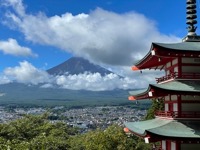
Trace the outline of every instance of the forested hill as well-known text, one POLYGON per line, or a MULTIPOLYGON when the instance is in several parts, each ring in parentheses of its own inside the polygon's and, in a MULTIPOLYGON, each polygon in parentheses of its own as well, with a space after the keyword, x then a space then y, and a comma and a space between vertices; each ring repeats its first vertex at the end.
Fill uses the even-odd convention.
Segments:
MULTIPOLYGON (((104 130, 97 129, 86 133, 81 133, 80 129, 69 126, 65 123, 61 122, 55 122, 53 123, 48 120, 50 114, 46 113, 45 114, 38 116, 27 115, 20 119, 4 124, 0 124, 0 149, 3 150, 9 150, 7 149, 14 150, 150 150, 152 149, 150 144, 145 144, 144 140, 140 139, 133 135, 126 135, 124 131, 123 132, 123 127, 116 125, 112 125, 104 130)), ((147 119, 151 119, 153 115, 156 110, 162 110, 164 105, 163 101, 158 102, 153 100, 153 103, 147 114, 147 119)))
MULTIPOLYGON (((81 133, 81 129, 70 127, 66 123, 60 122, 55 122, 53 123, 48 120, 49 115, 47 113, 38 116, 26 115, 20 119, 4 124, 0 124, 0 150, 6 150, 10 149, 15 150, 150 150, 152 149, 150 144, 145 144, 144 140, 140 139, 133 135, 128 135, 123 131, 123 127, 116 125, 112 125, 104 130, 97 129, 86 133, 81 133)), ((162 110, 164 105, 163 101, 158 101, 154 100, 152 105, 147 114, 147 119, 151 119, 151 118, 156 110, 162 110)))
POLYGON ((18 83, 11 83, 4 85, 0 85, 0 93, 2 93, 2 96, 0 96, 0 103, 1 105, 8 104, 22 105, 45 106, 64 106, 68 107, 85 106, 89 106, 110 105, 121 105, 127 103, 131 103, 128 99, 128 91, 124 90, 102 91, 93 91, 75 90, 71 90, 55 88, 41 88, 37 86, 32 85, 32 86, 27 85, 18 83))
POLYGON ((116 125, 112 125, 105 130, 99 130, 99 129, 85 133, 80 134, 79 129, 71 127, 61 122, 53 123, 47 120, 48 116, 49 115, 45 114, 41 116, 26 116, 21 119, 5 124, 0 124, 0 149, 3 150, 9 150, 7 149, 14 150, 150 150, 150 146, 141 141, 134 136, 128 136, 124 133, 123 128, 116 125))

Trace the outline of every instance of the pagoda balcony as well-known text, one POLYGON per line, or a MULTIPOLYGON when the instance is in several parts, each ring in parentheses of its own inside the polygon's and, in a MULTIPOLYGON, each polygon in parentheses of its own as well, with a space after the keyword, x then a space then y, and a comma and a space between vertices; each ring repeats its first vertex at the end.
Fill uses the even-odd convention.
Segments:
POLYGON ((156 78, 157 83, 163 82, 168 80, 175 79, 200 79, 200 73, 183 73, 180 75, 179 76, 178 72, 173 72, 175 73, 172 73, 168 75, 158 78, 156 78))
POLYGON ((200 112, 198 111, 199 112, 195 111, 184 111, 180 113, 177 112, 179 111, 157 111, 155 114, 156 117, 172 118, 191 118, 200 119, 200 112))

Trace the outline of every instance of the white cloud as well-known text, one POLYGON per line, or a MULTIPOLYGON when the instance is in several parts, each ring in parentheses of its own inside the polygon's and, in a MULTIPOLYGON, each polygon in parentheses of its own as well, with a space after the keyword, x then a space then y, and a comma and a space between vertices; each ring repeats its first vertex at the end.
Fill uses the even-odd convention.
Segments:
POLYGON ((16 81, 20 83, 30 83, 36 85, 40 83, 49 82, 50 77, 48 73, 45 71, 40 70, 34 67, 33 65, 26 61, 24 61, 19 63, 19 66, 6 68, 4 71, 4 75, 8 77, 10 79, 16 81))
POLYGON ((33 65, 26 61, 24 61, 19 63, 19 66, 6 68, 4 71, 4 78, 1 78, 4 83, 0 84, 5 84, 13 81, 21 83, 39 85, 37 84, 42 84, 41 88, 50 88, 57 87, 67 89, 79 90, 100 91, 119 89, 125 89, 136 88, 136 87, 139 83, 135 79, 131 79, 127 77, 126 78, 122 78, 117 75, 112 73, 105 76, 101 76, 100 73, 86 73, 75 75, 70 75, 52 76, 50 75, 45 71, 35 68, 33 65), (9 82, 5 82, 6 81, 10 81, 9 82))
MULTIPOLYGON (((44 84, 44 87, 52 86, 54 84, 58 85, 63 88, 76 89, 101 90, 117 88, 125 89, 129 87, 136 88, 144 87, 148 82, 152 82, 154 74, 144 73, 140 76, 136 75, 138 73, 132 73, 130 66, 143 57, 149 50, 152 42, 177 42, 182 40, 174 35, 167 35, 160 33, 156 25, 156 22, 137 12, 130 12, 122 14, 119 14, 98 8, 92 11, 88 14, 83 14, 73 15, 67 12, 59 16, 57 15, 49 17, 40 11, 36 15, 26 13, 24 5, 21 0, 4 0, 7 6, 14 8, 5 13, 8 26, 14 27, 24 34, 26 39, 35 43, 56 47, 71 53, 76 56, 81 56, 95 63, 109 67, 122 75, 132 77, 123 79, 111 74, 103 77, 98 74, 85 74, 66 76, 59 76, 44 84)), ((12 74, 17 80, 22 82, 25 78, 21 79, 14 67, 12 68, 17 74, 12 74)), ((29 80, 35 84, 41 82, 45 78, 40 79, 36 79, 36 81, 29 80)), ((28 78, 33 76, 29 74, 26 81, 28 83, 28 78)), ((21 64, 19 68, 24 68, 21 64)), ((40 71, 35 68, 36 72, 40 71)))
POLYGON ((42 88, 54 88, 53 84, 49 83, 46 83, 40 86, 42 88))
POLYGON ((24 35, 27 40, 37 43, 55 46, 68 52, 72 53, 77 56, 81 56, 91 60, 94 62, 110 65, 126 66, 130 66, 134 61, 139 59, 144 56, 146 52, 150 49, 150 45, 152 41, 163 42, 173 42, 180 41, 180 38, 172 35, 165 35, 159 32, 154 21, 149 19, 143 15, 136 12, 131 12, 123 14, 119 14, 98 8, 88 14, 83 14, 73 15, 70 13, 66 13, 60 16, 54 15, 56 16, 48 17, 43 13, 39 12, 37 15, 27 14, 21 0, 5 0, 8 4, 13 7, 13 11, 6 14, 9 24, 13 23, 24 35))
POLYGON ((0 84, 7 84, 12 82, 12 80, 7 77, 8 76, 2 75, 0 77, 0 84))
POLYGON ((25 14, 25 10, 24 6, 22 2, 22 0, 2 0, 1 2, 1 6, 2 5, 9 7, 9 6, 13 6, 19 15, 23 16, 25 14))
POLYGON ((99 91, 104 91, 108 90, 121 89, 125 90, 128 89, 137 88, 136 86, 138 85, 138 81, 135 80, 127 77, 125 78, 121 78, 115 74, 108 74, 104 76, 102 76, 98 73, 93 73, 95 74, 89 73, 82 73, 84 74, 72 75, 65 75, 57 76, 52 80, 50 81, 53 81, 52 84, 46 84, 43 86, 41 86, 45 88, 54 87, 51 85, 55 85, 54 86, 66 89, 79 90, 99 91))
POLYGON ((112 74, 112 73, 105 76, 102 76, 98 73, 90 74, 92 73, 85 73, 83 74, 63 76, 57 76, 56 79, 56 84, 63 88, 70 89, 78 90, 82 90, 101 91, 107 90, 122 89, 129 89, 131 88, 135 85, 136 81, 132 79, 126 78, 121 78, 115 74, 112 74))
POLYGON ((16 56, 35 56, 33 57, 37 56, 36 54, 32 53, 31 49, 26 47, 20 46, 16 40, 11 38, 6 41, 0 41, 0 52, 1 50, 4 54, 8 54, 16 56))
POLYGON ((0 93, 0 97, 5 96, 7 94, 5 93, 0 93))

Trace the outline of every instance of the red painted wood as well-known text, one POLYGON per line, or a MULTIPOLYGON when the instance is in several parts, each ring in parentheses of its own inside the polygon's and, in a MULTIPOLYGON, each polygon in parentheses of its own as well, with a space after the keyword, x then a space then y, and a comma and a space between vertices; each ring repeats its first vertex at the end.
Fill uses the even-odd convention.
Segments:
POLYGON ((155 111, 155 116, 160 117, 175 118, 200 118, 200 110, 199 112, 197 111, 183 111, 180 113, 177 111, 157 111, 156 113, 155 111))
POLYGON ((171 150, 171 141, 167 140, 166 143, 166 150, 171 150))

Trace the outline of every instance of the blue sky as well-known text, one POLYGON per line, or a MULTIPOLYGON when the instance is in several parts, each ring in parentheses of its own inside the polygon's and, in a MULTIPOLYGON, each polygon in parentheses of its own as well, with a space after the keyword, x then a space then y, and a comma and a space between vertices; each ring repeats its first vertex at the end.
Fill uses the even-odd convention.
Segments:
MULTIPOLYGON (((47 77, 45 70, 50 68, 64 61, 73 56, 80 56, 90 60, 92 62, 103 66, 111 70, 128 78, 134 77, 134 75, 130 70, 131 65, 146 54, 150 47, 151 42, 180 42, 183 37, 187 34, 186 25, 186 1, 162 0, 81 0, 5 0, 1 0, 0 19, 1 19, 0 28, 0 55, 1 63, 0 68, 2 84, 10 82, 13 80, 24 83, 30 83, 34 84, 43 83, 48 87, 54 82, 58 83, 58 78, 54 79, 47 77), (35 77, 32 74, 39 76, 36 81, 29 81, 35 77)), ((129 81, 136 87, 142 84, 135 77, 133 81, 129 81)), ((68 88, 70 85, 66 86, 68 77, 59 82, 64 87, 68 88)), ((150 82, 149 74, 147 73, 146 81, 142 85, 150 82)), ((197 1, 197 11, 199 14, 199 1, 197 1)), ((131 85, 123 85, 128 81, 123 81, 122 85, 128 87, 131 85)), ((99 80, 105 80, 102 76, 99 80)), ((84 77, 78 76, 82 79, 84 77)))

